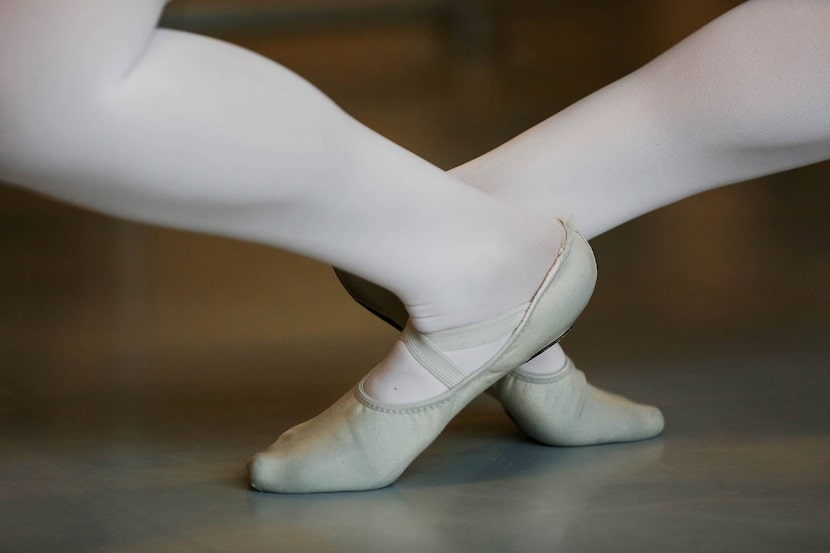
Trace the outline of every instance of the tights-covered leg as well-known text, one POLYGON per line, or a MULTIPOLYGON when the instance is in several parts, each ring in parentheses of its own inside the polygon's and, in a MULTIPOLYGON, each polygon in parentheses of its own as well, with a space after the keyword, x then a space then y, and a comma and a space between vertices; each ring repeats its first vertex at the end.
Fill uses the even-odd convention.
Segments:
POLYGON ((419 357, 401 341, 366 382, 363 404, 348 396, 343 416, 325 416, 295 431, 254 463, 252 472, 259 487, 270 490, 359 489, 388 484, 472 395, 467 394, 526 359, 564 331, 550 337, 538 320, 563 311, 551 306, 562 304, 575 314, 593 287, 593 260, 588 247, 554 217, 505 203, 448 175, 355 122, 305 81, 273 62, 223 42, 155 27, 163 0, 0 0, 0 179, 92 209, 140 221, 256 241, 347 268, 396 292, 412 315, 409 337, 423 345, 424 336, 450 337, 448 351, 419 357), (425 408, 402 417, 395 406, 445 398, 438 418, 424 418, 425 408), (371 448, 356 438, 370 429, 371 448), (402 434, 390 421, 414 425, 402 434), (370 400, 386 407, 365 409, 370 400), (377 439, 384 434, 388 439, 381 448, 377 439), (371 457, 371 471, 361 459, 371 457))
MULTIPOLYGON (((564 235, 556 219, 513 208, 457 181, 355 122, 304 80, 277 64, 229 44, 199 36, 154 28, 163 1, 53 0, 1 0, 0 5, 0 92, 3 106, 0 145, 0 177, 36 191, 111 214, 147 222, 258 241, 343 266, 394 289, 405 301, 420 331, 440 330, 494 317, 526 301, 541 281, 564 235)), ((409 378, 413 395, 440 390, 440 385, 414 372, 409 378)))
POLYGON ((822 0, 752 0, 721 16, 642 68, 565 109, 494 150, 451 171, 454 175, 493 195, 572 219, 589 239, 654 209, 707 190, 830 158, 830 15, 830 4, 822 0))
MULTIPOLYGON (((589 239, 651 210, 710 189, 830 158, 830 4, 823 0, 754 0, 725 14, 636 72, 600 90, 494 150, 453 170, 452 174, 496 196, 573 220, 589 239)), ((526 431, 543 442, 559 444, 592 443, 642 437, 660 430, 641 407, 580 384, 578 394, 564 388, 581 380, 558 345, 518 371, 525 378, 503 382, 503 400, 526 431), (533 379, 549 382, 544 396, 533 379), (580 379, 566 377, 568 371, 580 379)))

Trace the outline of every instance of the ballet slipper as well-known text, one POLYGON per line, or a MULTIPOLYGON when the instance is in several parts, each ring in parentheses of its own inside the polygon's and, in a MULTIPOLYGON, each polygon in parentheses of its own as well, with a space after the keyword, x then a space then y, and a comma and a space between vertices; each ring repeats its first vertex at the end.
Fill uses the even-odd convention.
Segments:
POLYGON ((558 341, 567 331, 584 308, 593 290, 596 277, 596 266, 590 246, 576 231, 566 225, 566 239, 545 279, 529 303, 494 320, 451 330, 422 334, 409 325, 403 330, 402 339, 413 356, 427 370, 448 387, 446 392, 424 401, 406 404, 380 403, 365 392, 366 377, 353 389, 320 415, 285 432, 266 450, 254 456, 249 463, 250 485, 263 492, 300 493, 369 490, 387 486, 396 480, 412 461, 435 439, 454 416, 473 399, 508 373, 558 341), (504 346, 481 367, 469 375, 460 370, 441 351, 486 344, 501 336, 508 336, 504 346))
MULTIPOLYGON (((657 436, 664 430, 663 414, 656 407, 639 404, 617 395, 592 386, 569 358, 564 369, 550 375, 540 375, 524 372, 521 368, 514 370, 486 392, 500 401, 515 423, 530 437, 543 444, 553 446, 576 446, 644 440, 657 436)), ((398 330, 402 330, 408 318, 405 306, 392 292, 345 271, 335 268, 335 272, 342 285, 356 302, 398 330)))
POLYGON ((589 384, 583 372, 576 368, 569 357, 563 370, 550 375, 539 375, 526 372, 519 368, 512 371, 491 388, 491 393, 501 401, 506 411, 518 426, 530 437, 543 444, 561 446, 579 446, 643 440, 651 438, 661 433, 664 426, 664 419, 660 410, 655 407, 635 403, 624 397, 606 392, 589 384))

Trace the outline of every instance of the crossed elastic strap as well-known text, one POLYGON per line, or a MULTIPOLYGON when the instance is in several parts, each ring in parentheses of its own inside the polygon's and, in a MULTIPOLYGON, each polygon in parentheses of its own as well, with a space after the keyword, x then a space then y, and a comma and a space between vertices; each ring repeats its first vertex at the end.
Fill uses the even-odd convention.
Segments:
POLYGON ((457 328, 425 334, 419 333, 409 322, 401 335, 409 351, 420 364, 438 380, 450 389, 456 386, 471 374, 462 370, 442 352, 467 349, 485 345, 506 337, 513 332, 522 320, 530 304, 529 302, 501 316, 484 322, 457 328))

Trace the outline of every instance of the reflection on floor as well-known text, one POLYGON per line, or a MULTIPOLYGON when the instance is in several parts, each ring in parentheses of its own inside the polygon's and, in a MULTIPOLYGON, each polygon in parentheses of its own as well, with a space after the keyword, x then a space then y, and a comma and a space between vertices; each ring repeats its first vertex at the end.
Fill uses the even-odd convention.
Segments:
MULTIPOLYGON (((664 437, 644 443, 583 448, 546 448, 526 440, 489 397, 473 403, 391 488, 368 493, 301 496, 258 494, 245 486, 244 460, 288 427, 317 413, 345 391, 381 357, 396 336, 357 307, 339 289, 328 267, 257 246, 128 224, 65 207, 8 188, 0 190, 0 511, 0 552, 360 551, 365 552, 454 551, 826 551, 830 546, 830 347, 830 235, 826 222, 830 165, 823 164, 696 197, 642 218, 593 241, 602 270, 595 299, 564 346, 595 384, 663 407, 668 424, 664 437)), ((251 37, 250 45, 281 54, 359 117, 432 160, 447 166, 490 146, 643 61, 700 24, 700 20, 666 21, 646 39, 638 22, 673 13, 660 2, 642 2, 615 15, 625 23, 610 40, 629 45, 615 50, 598 42, 582 59, 542 55, 540 33, 522 33, 509 61, 455 60, 452 73, 436 50, 441 40, 418 28, 361 30, 357 41, 346 29, 326 36, 251 37), (457 91, 477 91, 477 99, 460 111, 442 94, 448 78, 457 91), (334 68, 332 51, 345 57, 334 68)), ((507 23, 524 30, 563 25, 558 18, 512 14, 507 23)), ((607 25, 606 15, 570 6, 570 25, 607 25)), ((727 3, 704 2, 711 18, 727 3)))

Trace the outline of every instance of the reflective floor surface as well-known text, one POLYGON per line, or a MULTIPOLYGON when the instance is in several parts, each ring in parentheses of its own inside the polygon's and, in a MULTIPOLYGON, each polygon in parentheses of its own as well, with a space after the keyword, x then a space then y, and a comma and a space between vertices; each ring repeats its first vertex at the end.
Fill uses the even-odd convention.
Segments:
MULTIPOLYGON (((269 350, 222 355, 184 351, 159 355, 137 376, 128 360, 108 358, 98 365, 53 359, 48 366, 29 365, 12 358, 16 388, 47 388, 50 374, 82 372, 97 393, 28 393, 6 398, 0 446, 0 552, 309 551, 411 552, 415 551, 826 551, 830 540, 830 419, 827 406, 828 322, 784 320, 782 329, 750 330, 714 324, 679 335, 660 331, 662 321, 653 316, 639 319, 638 346, 621 347, 616 338, 588 321, 575 331, 567 348, 597 384, 662 406, 669 424, 663 437, 642 443, 578 448, 545 448, 526 439, 488 397, 477 401, 389 488, 373 492, 311 495, 270 495, 247 489, 244 470, 246 456, 267 444, 281 431, 321 410, 364 371, 375 354, 393 338, 380 328, 364 349, 326 336, 269 350)), ((373 326, 361 312, 343 314, 344 324, 373 326)))
MULTIPOLYGON (((259 246, 118 222, 0 186, 0 528, 0 553, 178 552, 626 552, 765 552, 830 550, 830 284, 830 233, 827 221, 830 166, 826 163, 704 194, 640 218, 593 241, 601 270, 595 299, 563 345, 594 384, 662 407, 668 424, 663 437, 642 443, 579 448, 547 448, 527 440, 491 398, 482 397, 465 410, 392 487, 372 492, 301 496, 256 493, 246 486, 245 460, 290 426, 319 413, 360 378, 397 337, 350 301, 326 266, 259 246)), ((515 42, 512 59, 453 61, 455 90, 481 92, 460 112, 438 91, 450 73, 435 37, 418 26, 334 31, 322 38, 311 31, 279 37, 259 36, 239 41, 266 53, 277 52, 367 123, 445 167, 487 148, 636 66, 729 6, 730 2, 702 2, 694 14, 672 2, 627 2, 613 15, 565 2, 568 25, 620 29, 603 43, 584 41, 567 56, 543 55, 544 25, 565 25, 556 14, 508 14, 511 28, 536 29, 515 42)))

